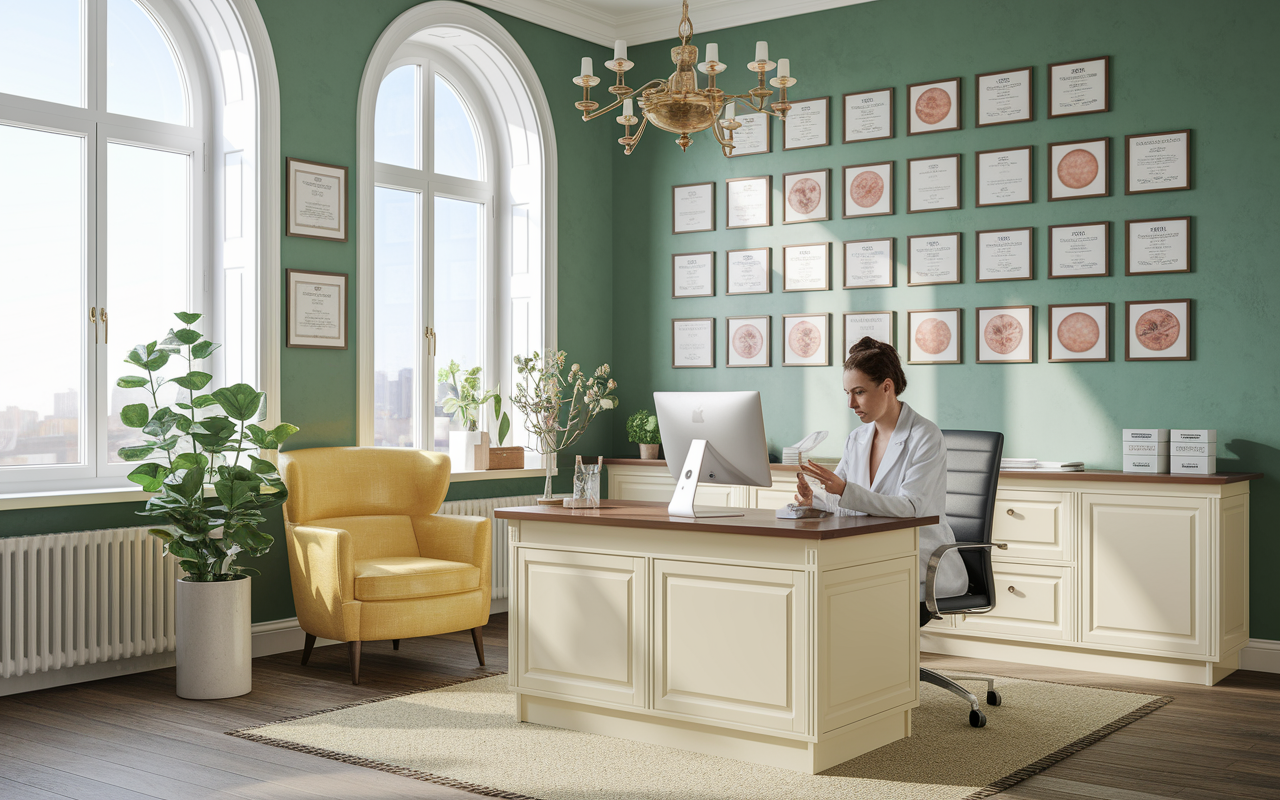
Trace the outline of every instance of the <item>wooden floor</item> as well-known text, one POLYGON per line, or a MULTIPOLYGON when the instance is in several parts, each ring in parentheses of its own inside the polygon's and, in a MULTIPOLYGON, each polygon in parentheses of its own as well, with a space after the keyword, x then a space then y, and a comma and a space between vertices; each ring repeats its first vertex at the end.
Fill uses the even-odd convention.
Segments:
MULTIPOLYGON (((365 644, 360 687, 350 685, 345 646, 317 649, 308 668, 298 666, 298 652, 263 658, 254 662, 254 692, 243 697, 222 701, 187 701, 175 698, 173 669, 0 698, 0 796, 3 800, 185 798, 288 800, 383 798, 477 798, 464 792, 225 736, 225 731, 409 689, 424 688, 480 673, 468 633, 404 641, 398 653, 387 643, 365 644)), ((1004 800, 1105 798, 1115 800, 1258 798, 1280 800, 1280 675, 1239 672, 1212 688, 1010 664, 924 656, 930 666, 1170 695, 1176 701, 998 796, 1004 800)), ((489 670, 506 669, 506 615, 496 615, 484 633, 489 670)))

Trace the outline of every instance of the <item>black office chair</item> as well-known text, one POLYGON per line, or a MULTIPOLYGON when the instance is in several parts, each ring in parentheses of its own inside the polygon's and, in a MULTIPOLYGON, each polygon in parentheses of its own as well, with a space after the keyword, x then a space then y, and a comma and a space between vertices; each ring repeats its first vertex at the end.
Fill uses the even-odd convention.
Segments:
MULTIPOLYGON (((946 520, 955 535, 956 543, 941 546, 931 555, 926 572, 925 601, 927 610, 938 620, 949 614, 980 614, 990 612, 995 606, 995 586, 991 560, 991 548, 1007 549, 1007 544, 992 542, 994 507, 1004 436, 997 432, 944 430, 943 434, 947 450, 947 481, 946 520), (952 550, 959 550, 969 577, 968 591, 963 595, 941 598, 935 596, 936 572, 942 556, 952 550)), ((969 721, 973 727, 985 727, 986 717, 976 696, 954 680, 927 668, 920 667, 920 680, 945 689, 968 701, 971 707, 969 721)), ((987 706, 1000 706, 1001 698, 990 676, 958 675, 959 680, 982 681, 987 684, 987 706)))

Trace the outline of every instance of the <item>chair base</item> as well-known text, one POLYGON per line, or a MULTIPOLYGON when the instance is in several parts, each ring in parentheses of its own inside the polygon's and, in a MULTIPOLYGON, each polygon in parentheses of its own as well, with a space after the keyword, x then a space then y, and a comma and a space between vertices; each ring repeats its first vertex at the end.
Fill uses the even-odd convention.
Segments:
MULTIPOLYGON (((353 685, 359 685, 360 659, 362 641, 352 641, 347 643, 349 648, 349 658, 353 685)), ((470 630, 475 650, 480 666, 486 666, 483 645, 483 627, 475 627, 470 630)), ((312 654, 317 639, 315 635, 307 633, 305 636, 304 647, 301 659, 301 665, 306 667, 312 654)), ((400 639, 392 639, 393 650, 399 651, 400 639)))
POLYGON ((970 724, 974 727, 983 727, 986 723, 986 717, 980 706, 977 696, 960 685, 956 680, 985 682, 987 686, 986 700, 989 707, 999 706, 1002 702, 999 692, 994 689, 994 677, 982 675, 960 675, 953 679, 925 667, 920 667, 920 680, 944 689, 967 701, 970 706, 970 724))

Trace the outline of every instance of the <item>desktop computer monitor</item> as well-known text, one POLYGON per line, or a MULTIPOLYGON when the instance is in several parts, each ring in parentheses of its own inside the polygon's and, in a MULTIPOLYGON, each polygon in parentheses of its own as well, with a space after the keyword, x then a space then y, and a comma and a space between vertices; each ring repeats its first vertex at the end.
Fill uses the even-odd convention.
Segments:
POLYGON ((743 516, 742 512, 724 509, 694 508, 694 495, 699 482, 736 485, 772 486, 760 396, 756 391, 732 392, 654 392, 654 400, 668 466, 678 483, 668 510, 672 516, 692 517, 743 516))

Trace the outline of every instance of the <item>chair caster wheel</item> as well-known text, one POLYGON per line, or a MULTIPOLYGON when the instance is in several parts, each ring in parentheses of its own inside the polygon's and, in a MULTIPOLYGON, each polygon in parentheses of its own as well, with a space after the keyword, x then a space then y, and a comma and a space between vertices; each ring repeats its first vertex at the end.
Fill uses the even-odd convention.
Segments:
POLYGON ((998 691, 994 690, 989 690, 986 697, 986 702, 988 706, 999 707, 1002 703, 1002 698, 998 691))
POLYGON ((969 717, 969 722, 972 727, 977 728, 981 728, 985 726, 987 721, 985 714, 979 710, 971 710, 969 717))

